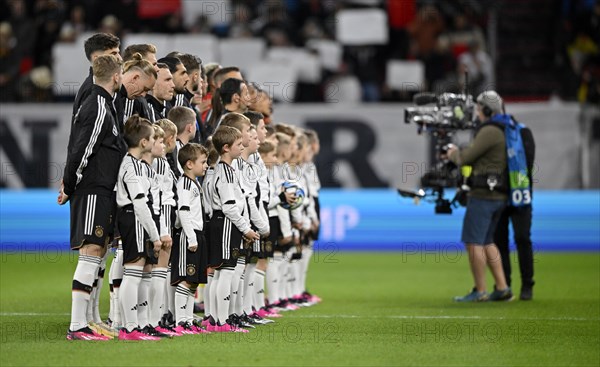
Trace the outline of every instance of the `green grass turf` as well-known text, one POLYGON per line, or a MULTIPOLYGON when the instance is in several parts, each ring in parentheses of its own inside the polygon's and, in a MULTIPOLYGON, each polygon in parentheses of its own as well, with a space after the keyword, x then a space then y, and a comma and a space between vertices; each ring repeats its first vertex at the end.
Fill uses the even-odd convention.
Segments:
MULTIPOLYGON (((71 279, 77 258, 70 253, 26 254, 8 255, 0 252, 0 365, 58 365, 63 366, 132 365, 159 366, 176 365, 194 366, 233 365, 386 365, 503 366, 599 366, 600 360, 600 257, 598 253, 574 254, 536 254, 536 284, 533 302, 458 304, 451 301, 452 296, 465 294, 472 284, 465 254, 456 253, 404 255, 400 253, 319 253, 311 260, 308 288, 324 299, 321 304, 285 314, 276 324, 262 327, 248 334, 189 336, 155 342, 69 342, 64 339, 69 321, 71 279)), ((108 286, 105 281, 101 306, 104 317, 108 310, 108 286)))

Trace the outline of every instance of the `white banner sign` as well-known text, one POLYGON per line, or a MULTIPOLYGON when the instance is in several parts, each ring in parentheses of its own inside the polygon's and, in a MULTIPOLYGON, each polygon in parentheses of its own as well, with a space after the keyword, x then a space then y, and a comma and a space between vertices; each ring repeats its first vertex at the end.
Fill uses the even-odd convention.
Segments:
MULTIPOLYGON (((286 104, 275 106, 274 121, 284 122, 315 129, 320 136, 322 149, 317 164, 324 186, 352 188, 357 187, 392 187, 417 188, 420 176, 429 169, 427 155, 429 145, 426 135, 417 135, 417 126, 404 124, 404 109, 408 104, 365 104, 353 105, 329 104, 286 104)), ((0 186, 13 188, 58 187, 63 172, 70 129, 71 104, 1 104, 0 109, 0 159, 1 165, 0 186)), ((537 146, 535 179, 537 188, 554 189, 581 188, 579 127, 577 120, 578 108, 576 104, 533 103, 529 104, 509 104, 506 109, 533 131, 537 146)), ((468 134, 460 134, 459 139, 464 142, 468 140, 468 134)))

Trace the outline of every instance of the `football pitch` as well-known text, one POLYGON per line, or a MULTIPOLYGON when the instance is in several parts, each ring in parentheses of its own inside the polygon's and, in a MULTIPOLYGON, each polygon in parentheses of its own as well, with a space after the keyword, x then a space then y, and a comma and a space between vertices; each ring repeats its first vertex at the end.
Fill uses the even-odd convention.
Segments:
MULTIPOLYGON (((140 365, 149 366, 290 365, 500 366, 600 366, 600 253, 536 253, 534 300, 529 302, 517 300, 520 287, 515 257, 514 289, 517 297, 513 302, 465 304, 452 303, 452 296, 466 294, 472 283, 465 253, 427 253, 406 255, 400 252, 378 253, 357 253, 319 252, 312 258, 308 279, 309 290, 324 299, 321 304, 286 313, 273 324, 259 327, 247 334, 219 334, 188 336, 154 342, 98 342, 66 341, 65 335, 70 319, 70 285, 77 257, 69 252, 31 253, 0 253, 0 365, 107 366, 140 365)), ((108 313, 108 284, 105 280, 101 303, 103 318, 108 313)))

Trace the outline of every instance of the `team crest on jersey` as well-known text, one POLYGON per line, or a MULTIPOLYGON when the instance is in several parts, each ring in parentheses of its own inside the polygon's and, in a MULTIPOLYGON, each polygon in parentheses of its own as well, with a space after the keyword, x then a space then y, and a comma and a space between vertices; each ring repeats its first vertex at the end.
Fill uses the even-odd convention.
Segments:
POLYGON ((186 272, 188 276, 192 276, 196 274, 196 269, 195 265, 191 264, 187 266, 186 272))
POLYGON ((96 226, 96 227, 94 232, 95 236, 100 238, 103 237, 104 233, 104 230, 102 226, 96 226))

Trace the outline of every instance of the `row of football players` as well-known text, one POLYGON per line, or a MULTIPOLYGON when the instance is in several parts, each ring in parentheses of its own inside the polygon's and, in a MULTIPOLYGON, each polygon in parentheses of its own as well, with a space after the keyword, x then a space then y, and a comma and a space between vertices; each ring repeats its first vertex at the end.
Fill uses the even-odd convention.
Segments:
MULTIPOLYGON (((123 328, 119 337, 127 340, 200 333, 207 331, 247 332, 242 328, 270 322, 269 317, 281 316, 274 310, 288 310, 313 303, 317 299, 305 291, 306 273, 311 252, 311 241, 318 231, 318 219, 314 192, 318 192, 318 181, 311 161, 318 142, 314 133, 306 133, 284 125, 277 125, 275 129, 283 132, 274 134, 267 141, 265 125, 259 114, 248 113, 254 122, 236 113, 226 114, 213 137, 211 154, 196 144, 180 146, 178 158, 183 174, 177 184, 177 211, 172 252, 163 246, 157 260, 147 251, 146 265, 133 268, 127 260, 143 256, 130 248, 139 248, 134 236, 127 242, 126 230, 122 231, 124 249, 111 271, 111 277, 119 275, 120 256, 126 264, 122 287, 115 287, 112 306, 115 327, 120 321, 119 309, 123 310, 123 328), (198 285, 204 283, 205 315, 201 327, 193 316, 193 295, 198 285), (269 306, 265 306, 264 295, 265 274, 268 280, 269 306), (129 280, 137 276, 142 280, 131 289, 129 280), (204 176, 202 190, 196 180, 199 176, 204 176), (211 168, 205 177, 205 161, 210 163, 211 168), (166 317, 160 318, 163 309, 169 310, 166 317), (138 273, 132 277, 128 276, 132 269, 138 273), (197 198, 195 205, 190 198, 197 198), (293 193, 285 190, 295 189, 293 193)), ((161 185, 160 197, 172 197, 166 161, 157 148, 154 165, 161 185)), ((161 137, 169 143, 174 139, 169 120, 160 120, 164 132, 156 135, 155 146, 163 143, 161 137)), ((169 221, 170 205, 154 205, 155 214, 162 209, 162 224, 169 221)), ((130 155, 123 161, 134 166, 130 155)))
MULTIPOLYGON (((304 258, 298 252, 284 260, 292 241, 292 227, 289 212, 280 213, 283 208, 277 205, 277 200, 295 204, 297 198, 293 193, 282 192, 282 186, 274 178, 302 181, 309 192, 307 181, 316 180, 314 169, 307 170, 306 157, 312 157, 312 146, 318 146, 314 132, 307 135, 315 142, 308 148, 306 134, 296 134, 292 128, 280 125, 276 128, 288 134, 279 133, 263 145, 263 154, 271 154, 269 161, 273 178, 270 186, 266 167, 254 150, 246 150, 247 158, 254 163, 244 170, 244 161, 237 159, 228 166, 231 170, 223 179, 238 177, 233 192, 242 192, 243 197, 238 197, 228 203, 249 203, 248 208, 240 207, 242 213, 249 215, 253 206, 259 214, 254 224, 264 237, 264 241, 255 241, 254 253, 248 253, 248 249, 238 248, 235 233, 244 233, 247 240, 257 236, 253 230, 246 231, 243 220, 233 214, 234 221, 228 219, 221 207, 217 212, 222 212, 224 222, 209 231, 204 230, 202 220, 197 221, 199 229, 208 234, 216 230, 219 241, 210 241, 199 249, 221 256, 200 256, 190 262, 173 250, 178 267, 169 277, 164 264, 175 261, 166 251, 170 246, 169 230, 173 205, 156 205, 159 197, 162 204, 175 197, 174 193, 166 194, 169 184, 163 192, 145 193, 145 186, 139 186, 143 179, 128 179, 135 176, 146 177, 153 181, 156 174, 145 165, 138 162, 145 153, 147 162, 152 156, 152 145, 150 139, 141 136, 140 118, 136 115, 125 126, 125 137, 130 149, 122 164, 117 185, 118 222, 124 246, 120 256, 111 270, 113 290, 112 315, 117 326, 122 312, 124 327, 119 335, 123 339, 148 339, 153 337, 195 332, 204 332, 194 322, 188 302, 193 302, 192 293, 196 285, 204 281, 205 262, 218 269, 209 269, 215 284, 211 284, 210 275, 206 280, 209 284, 205 289, 207 310, 204 322, 208 329, 215 331, 242 331, 238 326, 249 326, 262 320, 263 316, 278 316, 264 306, 264 276, 267 269, 270 280, 270 300, 282 309, 296 308, 287 299, 306 304, 313 300, 305 293, 302 285, 310 253, 307 248, 304 258), (169 317, 163 318, 162 327, 156 320, 156 314, 161 315, 164 285, 167 281, 178 286, 175 296, 167 297, 171 312, 175 314, 175 325, 169 317), (154 203, 154 217, 160 213, 162 220, 152 226, 144 206, 138 205, 137 215, 135 203, 143 201, 147 204, 154 203), (231 310, 215 301, 217 284, 231 284, 231 289, 222 286, 227 295, 218 300, 231 304, 231 310), (161 265, 161 256, 157 256, 147 249, 144 236, 148 236, 156 246, 166 252, 161 265), (272 159, 293 163, 294 171, 290 173, 289 166, 272 165, 272 159), (265 222, 267 209, 271 213, 269 220, 282 225, 272 230, 265 222), (261 257, 256 265, 245 265, 245 257, 261 257), (258 275, 258 289, 254 298, 252 275, 258 275), (266 257, 274 252, 272 267, 267 267, 266 257), (125 263, 121 285, 119 281, 119 267, 125 263), (156 232, 160 229, 161 237, 156 241, 156 232), (219 244, 212 252, 208 251, 214 244, 219 244), (261 200, 260 191, 268 193, 261 200), (257 185, 256 190, 251 190, 253 182, 257 185), (215 319, 217 309, 222 313, 215 319), (245 303, 240 303, 246 293, 245 303), (309 172, 314 176, 307 180, 309 172), (192 280, 183 280, 192 275, 192 280), (244 285, 240 292, 240 281, 244 285), (240 277, 246 275, 243 283, 240 277), (298 145, 298 150, 290 149, 298 145), (275 194, 272 199, 269 191, 275 194)), ((195 113, 186 107, 178 107, 170 110, 169 115, 179 126, 164 120, 159 121, 169 149, 178 148, 183 151, 184 143, 194 137, 195 113), (173 144, 177 134, 177 143, 173 144)), ((299 233, 315 233, 318 226, 318 219, 311 200, 306 200, 304 205, 293 209, 297 245, 301 240, 308 245, 308 236, 299 233), (310 212, 312 216, 308 219, 301 214, 310 212)), ((231 125, 244 132, 242 144, 256 143, 259 133, 264 138, 264 122, 259 114, 248 113, 255 121, 256 137, 249 139, 247 130, 251 128, 247 118, 234 112, 224 115, 221 121, 222 128, 231 125)), ((162 182, 176 176, 164 158, 158 159, 161 153, 154 153, 157 159, 155 165, 163 177, 162 182)), ((90 314, 95 330, 109 335, 114 331, 102 326, 97 309, 90 314)), ((86 215, 96 209, 90 205, 90 200, 82 207, 72 200, 72 211, 85 207, 86 215)), ((194 246, 187 235, 186 240, 177 232, 174 237, 181 239, 176 244, 187 243, 190 248, 194 246)), ((184 167, 191 160, 180 161, 177 169, 185 172, 184 167)), ((97 301, 92 300, 89 305, 97 305, 97 301)), ((155 138, 162 144, 159 133, 155 138)), ((217 189, 212 192, 226 192, 217 189)), ((97 290, 92 294, 97 298, 97 290)), ((175 287, 166 287, 169 291, 175 287)))
MULTIPOLYGON (((118 55, 118 39, 110 35, 98 34, 85 41, 86 57, 96 65, 80 89, 74 105, 74 115, 64 179, 64 187, 59 198, 61 205, 70 200, 72 216, 71 241, 73 249, 79 249, 81 254, 73 283, 73 315, 68 337, 72 339, 92 339, 86 320, 98 331, 110 334, 114 331, 104 326, 99 317, 98 304, 98 290, 102 286, 106 257, 101 245, 110 235, 112 213, 105 194, 113 183, 112 164, 123 127, 118 125, 135 112, 155 119, 156 113, 148 114, 145 105, 150 109, 158 104, 152 102, 154 97, 162 100, 162 109, 156 111, 159 117, 166 113, 175 122, 178 132, 166 137, 165 144, 176 151, 169 157, 177 157, 177 150, 185 143, 198 137, 197 128, 189 109, 184 108, 170 109, 180 101, 194 102, 195 95, 188 100, 190 90, 183 94, 174 94, 173 85, 180 86, 203 89, 199 79, 206 81, 206 74, 183 66, 182 60, 198 60, 190 55, 173 52, 159 61, 166 61, 168 67, 157 63, 155 46, 149 45, 133 45, 125 49, 123 73, 110 74, 110 58, 97 59, 105 55, 118 55), (107 128, 114 134, 103 134, 107 128), (109 103, 108 94, 115 103, 109 103), (111 114, 115 120, 110 123, 111 114), (144 56, 134 51, 144 52, 144 56)), ((267 267, 265 259, 259 259, 257 266, 258 272, 249 271, 245 280, 251 284, 252 273, 264 278, 265 268, 268 282, 279 286, 270 286, 269 297, 272 304, 295 293, 279 278, 302 280, 309 256, 304 257, 304 262, 298 261, 299 255, 294 255, 295 267, 289 267, 282 257, 294 237, 297 243, 301 237, 298 228, 303 228, 303 233, 314 233, 318 222, 314 209, 312 219, 308 221, 296 218, 295 229, 290 225, 289 212, 281 222, 281 230, 271 231, 270 240, 262 241, 267 253, 271 252, 278 243, 282 245, 271 260, 272 266, 267 267)), ((214 81, 230 86, 213 90, 219 101, 209 112, 209 116, 219 116, 216 126, 222 121, 221 115, 230 111, 244 111, 253 103, 253 109, 271 112, 268 95, 255 89, 254 102, 248 101, 248 89, 235 66, 214 71, 214 81)), ((122 274, 117 265, 111 268, 112 312, 116 327, 120 322, 119 291, 122 274)), ((273 203, 278 199, 294 203, 294 195, 286 192, 270 201, 273 205, 268 209, 270 220, 281 215, 282 208, 273 203)), ((291 141, 289 146, 304 145, 304 134, 295 135, 294 130, 281 125, 277 127, 299 142, 291 141)), ((283 156, 286 162, 286 136, 278 133, 273 141, 280 142, 276 156, 283 156)), ((147 298, 148 283, 155 284, 142 268, 141 299, 147 298)), ((173 325, 174 298, 167 297, 171 317, 163 317, 163 326, 173 325)), ((161 222, 161 247, 169 248, 171 240, 163 229, 168 226, 161 222)), ((262 209, 268 195, 262 173, 261 192, 263 199, 257 201, 257 207, 262 209)), ((182 173, 182 166, 173 159, 169 162, 176 177, 182 173)), ((207 286, 205 290, 207 302, 207 315, 211 315, 210 290, 215 287, 207 286)), ((163 266, 153 273, 155 280, 166 277, 163 266)), ((305 174, 312 174, 308 183, 317 182, 316 171, 304 169, 305 174)), ((248 115, 258 125, 261 116, 248 111, 248 115)), ((142 301, 133 307, 142 310, 148 307, 148 302, 142 301)), ((308 133, 314 147, 318 147, 315 133, 308 133)), ((280 302, 282 308, 295 308, 287 302, 280 302)), ((307 300, 307 295, 300 297, 296 289, 296 300, 307 300)), ((122 264, 124 253, 116 252, 122 256, 114 264, 122 264)), ((267 311, 259 307, 257 314, 266 315, 267 311)), ((174 207, 173 199, 162 208, 174 207)), ((236 263, 236 280, 241 269, 236 263)), ((318 190, 310 189, 305 185, 307 191, 317 194, 318 190)), ((258 128, 257 135, 262 137, 262 128, 258 128)), ((138 269, 128 271, 139 275, 138 269)), ((167 286, 168 294, 175 288, 167 286)), ((266 172, 263 164, 258 171, 266 172)), ((169 202, 168 197, 162 198, 162 202, 169 202)), ((309 236, 302 236, 305 244, 309 236)), ((145 324, 143 311, 141 325, 145 324)), ((163 128, 166 133, 174 129, 163 128)), ((301 176, 294 172, 297 181, 301 176)), ((265 143, 263 149, 273 143, 265 143)), ((289 172, 278 175, 283 178, 289 172)), ((196 113, 201 112, 196 104, 196 113)), ((273 192, 281 189, 278 185, 273 192)), ((163 169, 169 165, 162 163, 163 169)), ((296 164, 296 171, 301 170, 296 164)))

